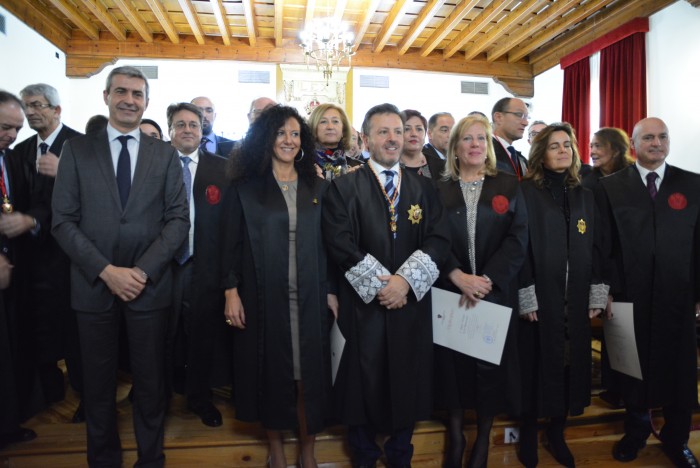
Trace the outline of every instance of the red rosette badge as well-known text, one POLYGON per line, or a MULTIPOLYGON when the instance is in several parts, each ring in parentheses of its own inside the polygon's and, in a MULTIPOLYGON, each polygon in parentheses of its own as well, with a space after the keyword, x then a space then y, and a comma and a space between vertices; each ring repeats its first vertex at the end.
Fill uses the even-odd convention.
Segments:
POLYGON ((668 197, 668 204, 672 209, 677 210, 684 210, 687 206, 687 198, 681 193, 676 192, 672 194, 668 197))
POLYGON ((509 207, 509 201, 505 196, 501 195, 497 195, 493 197, 491 205, 494 212, 500 215, 504 214, 508 211, 509 207))
POLYGON ((221 199, 221 192, 219 188, 215 185, 208 185, 205 192, 207 201, 210 205, 215 205, 219 203, 221 199))

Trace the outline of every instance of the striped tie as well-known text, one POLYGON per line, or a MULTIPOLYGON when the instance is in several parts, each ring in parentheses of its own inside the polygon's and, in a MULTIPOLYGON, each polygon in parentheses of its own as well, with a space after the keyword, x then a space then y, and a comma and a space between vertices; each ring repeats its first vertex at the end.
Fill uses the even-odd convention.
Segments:
POLYGON ((388 198, 391 200, 394 194, 395 186, 393 181, 394 177, 394 171, 390 170, 385 170, 381 172, 385 175, 385 180, 386 180, 384 188, 388 198))

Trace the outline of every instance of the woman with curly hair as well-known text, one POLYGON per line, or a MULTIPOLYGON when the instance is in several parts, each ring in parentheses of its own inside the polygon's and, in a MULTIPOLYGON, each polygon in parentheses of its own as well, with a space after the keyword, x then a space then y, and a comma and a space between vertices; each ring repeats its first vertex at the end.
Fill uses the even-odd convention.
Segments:
POLYGON ((242 144, 229 161, 229 175, 234 182, 225 199, 223 261, 226 322, 234 328, 234 399, 237 420, 260 421, 267 432, 269 447, 269 467, 286 466, 281 430, 299 429, 300 465, 315 468, 314 448, 315 434, 322 430, 329 411, 330 365, 328 335, 331 307, 337 312, 337 300, 327 294, 327 272, 326 257, 321 235, 321 205, 328 183, 317 176, 314 161, 314 141, 309 128, 294 108, 276 105, 266 110, 255 120, 242 144))
POLYGON ((597 263, 594 258, 594 233, 597 228, 594 197, 591 191, 581 186, 579 176, 580 163, 574 131, 568 123, 551 124, 541 131, 533 141, 529 157, 528 172, 521 185, 528 211, 529 239, 529 253, 522 271, 519 301, 521 322, 519 337, 523 400, 519 458, 526 467, 537 466, 537 418, 548 418, 545 434, 548 448, 559 463, 570 468, 575 465, 574 458, 563 437, 567 415, 579 415, 590 402, 591 368, 591 344, 590 318, 599 315, 606 306, 608 286, 598 282, 597 263))
POLYGON ((345 111, 338 105, 331 103, 324 103, 314 108, 308 119, 312 134, 316 141, 315 161, 319 168, 322 176, 328 181, 353 170, 352 168, 362 166, 361 162, 346 155, 352 145, 352 129, 345 111))

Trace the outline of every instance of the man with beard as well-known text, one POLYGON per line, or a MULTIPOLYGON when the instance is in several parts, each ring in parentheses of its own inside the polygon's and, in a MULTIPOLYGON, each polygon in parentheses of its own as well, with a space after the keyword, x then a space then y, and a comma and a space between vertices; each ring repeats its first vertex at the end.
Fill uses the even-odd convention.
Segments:
POLYGON ((215 106, 208 97, 201 96, 192 99, 191 103, 200 109, 203 115, 202 136, 200 147, 207 151, 227 158, 233 149, 235 141, 214 134, 213 130, 213 126, 217 116, 215 106))

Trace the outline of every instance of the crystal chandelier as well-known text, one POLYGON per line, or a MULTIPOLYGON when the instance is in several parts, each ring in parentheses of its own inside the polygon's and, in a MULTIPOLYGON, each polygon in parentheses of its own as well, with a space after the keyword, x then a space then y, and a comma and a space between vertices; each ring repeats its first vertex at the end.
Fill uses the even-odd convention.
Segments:
POLYGON ((333 68, 338 70, 342 61, 346 58, 349 66, 353 55, 354 37, 353 33, 347 30, 347 27, 331 18, 313 20, 311 26, 300 33, 301 46, 304 51, 307 65, 313 60, 318 70, 322 70, 326 85, 332 76, 333 68))

